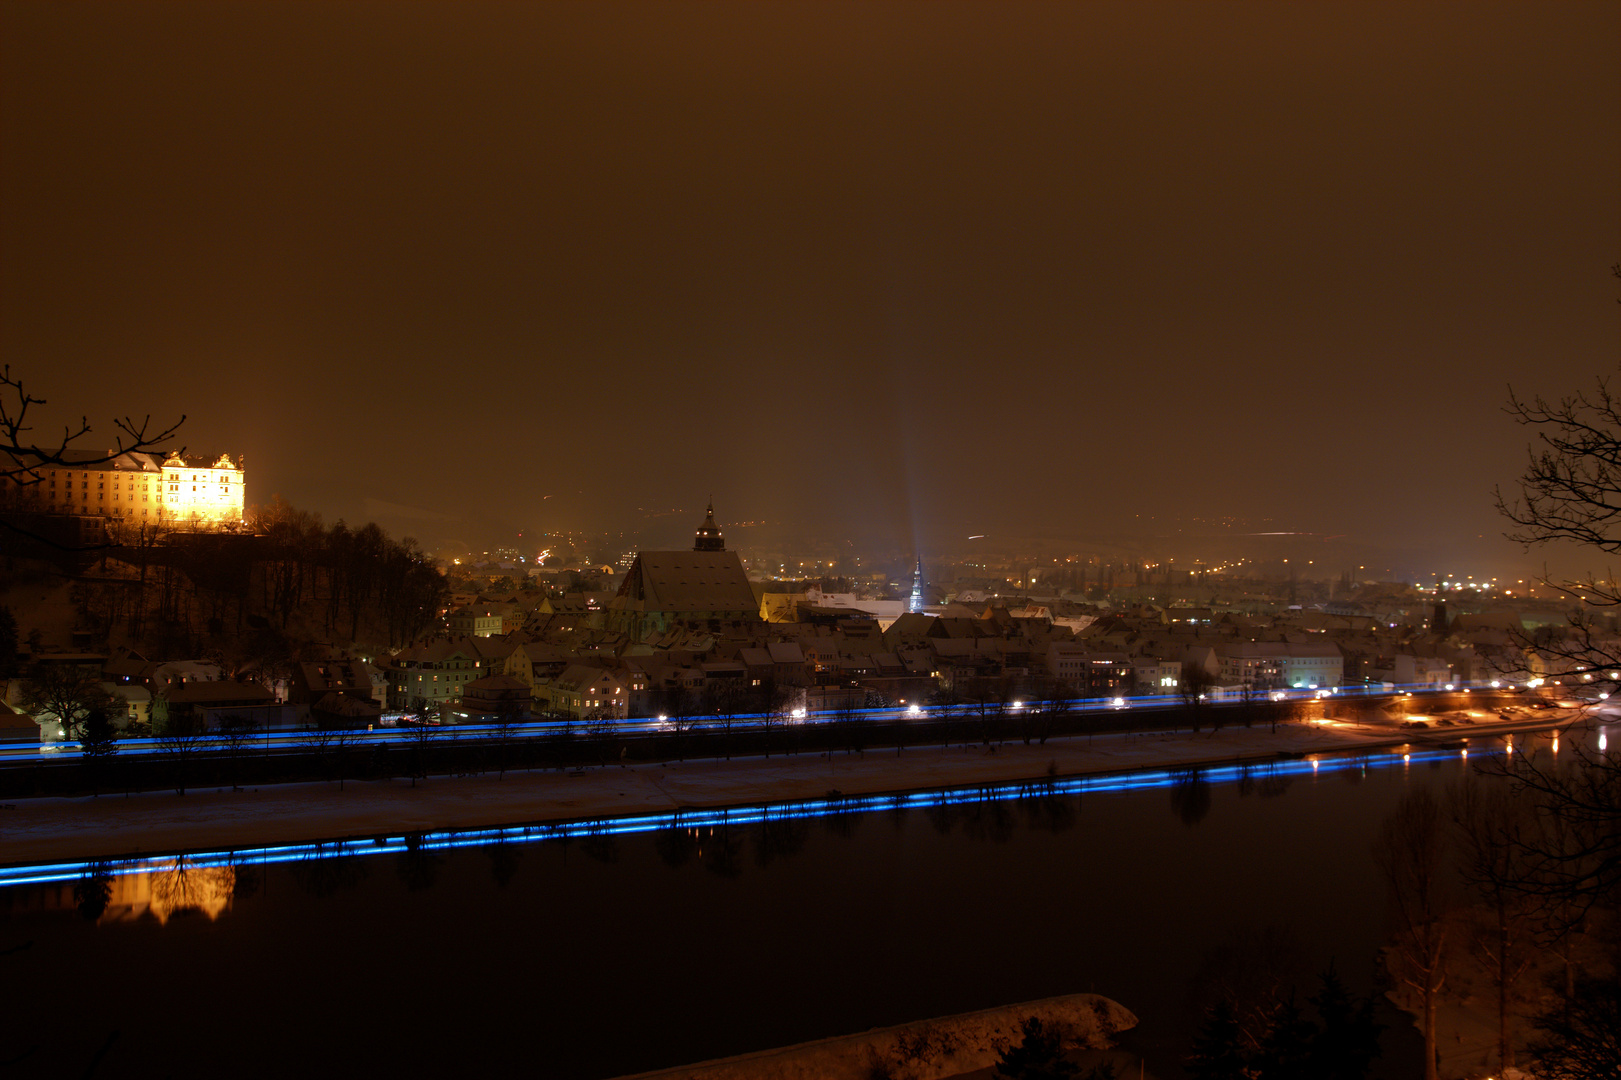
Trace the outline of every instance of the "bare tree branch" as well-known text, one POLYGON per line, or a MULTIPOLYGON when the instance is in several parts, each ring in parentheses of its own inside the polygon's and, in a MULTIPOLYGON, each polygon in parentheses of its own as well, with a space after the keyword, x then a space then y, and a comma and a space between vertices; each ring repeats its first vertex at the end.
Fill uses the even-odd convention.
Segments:
POLYGON ((21 487, 36 484, 42 480, 39 469, 52 465, 94 466, 109 463, 123 454, 160 451, 175 435, 186 419, 185 414, 168 426, 155 431, 150 414, 138 421, 129 416, 114 419, 114 448, 105 452, 78 452, 73 444, 93 430, 87 418, 82 416, 77 426, 64 425, 61 438, 42 445, 31 438, 30 408, 46 405, 47 401, 28 392, 21 377, 12 374, 9 364, 0 368, 0 450, 11 454, 11 461, 0 461, 0 480, 9 480, 21 487))
MULTIPOLYGON (((1608 555, 1621 554, 1621 402, 1608 377, 1599 377, 1591 389, 1551 401, 1541 397, 1521 398, 1511 390, 1506 412, 1536 434, 1515 498, 1496 491, 1497 508, 1514 526, 1507 537, 1528 546, 1567 542, 1608 555)), ((1621 899, 1621 753, 1589 747, 1579 726, 1563 762, 1520 753, 1496 766, 1539 805, 1542 828, 1518 833, 1512 842, 1530 873, 1522 874, 1519 886, 1581 912, 1594 903, 1609 906, 1621 899)), ((1610 569, 1574 578, 1556 578, 1545 569, 1539 581, 1578 604, 1566 628, 1519 635, 1519 646, 1556 662, 1548 673, 1579 677, 1583 685, 1621 687, 1621 644, 1596 616, 1605 609, 1621 606, 1621 583, 1610 569)), ((1621 279, 1621 264, 1612 271, 1621 279)))

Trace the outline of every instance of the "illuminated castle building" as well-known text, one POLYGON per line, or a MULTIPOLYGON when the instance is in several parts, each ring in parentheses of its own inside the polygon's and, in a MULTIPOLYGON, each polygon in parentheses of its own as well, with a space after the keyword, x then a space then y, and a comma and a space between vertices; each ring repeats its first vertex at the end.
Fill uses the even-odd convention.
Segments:
POLYGON ((190 465, 176 453, 163 462, 164 515, 171 523, 210 526, 240 525, 243 519, 245 490, 243 469, 223 454, 210 466, 190 465))
POLYGON ((221 455, 211 466, 189 463, 176 452, 161 461, 156 455, 135 452, 109 455, 69 450, 63 452, 64 463, 32 463, 24 453, 9 454, 0 464, 9 475, 0 481, 0 506, 10 509, 80 516, 105 516, 125 523, 205 528, 236 526, 242 524, 244 507, 244 470, 227 455, 221 455))

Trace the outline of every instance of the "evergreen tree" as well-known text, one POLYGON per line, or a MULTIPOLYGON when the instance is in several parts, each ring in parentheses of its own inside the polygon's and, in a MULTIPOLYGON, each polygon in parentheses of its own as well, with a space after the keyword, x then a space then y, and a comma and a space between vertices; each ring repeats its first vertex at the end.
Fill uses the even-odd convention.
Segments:
POLYGON ((1039 1018, 1029 1017, 1022 1023, 1024 1038, 1018 1045, 1009 1047, 1001 1056, 995 1066, 995 1075, 1006 1080, 1066 1080, 1077 1075, 1078 1068, 1063 1057, 1058 1033, 1047 1031, 1039 1018))
POLYGON ((1247 1062, 1243 1044, 1243 1034, 1232 1004, 1227 998, 1221 998, 1208 1012, 1205 1020, 1193 1043, 1193 1053, 1188 1062, 1188 1074, 1201 1080, 1248 1080, 1247 1062))
POLYGON ((1223 997, 1207 1010, 1204 1023, 1194 1042, 1194 1052, 1188 1060, 1188 1073, 1203 1080, 1362 1080, 1379 1052, 1378 1037, 1382 1027, 1373 1021, 1374 998, 1353 999, 1331 964, 1321 977, 1321 991, 1310 1001, 1321 1020, 1320 1026, 1304 1015, 1292 992, 1259 1016, 1259 1027, 1247 1036, 1231 998, 1223 997))
POLYGON ((1267 1080, 1317 1080, 1318 1074, 1312 1071, 1312 1053, 1318 1033, 1317 1027, 1303 1016, 1292 992, 1275 1012, 1269 1029, 1250 1066, 1249 1074, 1267 1080))
POLYGON ((85 717, 80 726, 79 733, 82 760, 90 776, 94 791, 98 796, 102 772, 108 759, 117 753, 117 733, 105 709, 94 708, 85 717))
POLYGON ((1370 996, 1358 1002, 1351 997, 1332 962, 1321 977, 1320 994, 1310 999, 1323 1024, 1311 1048, 1310 1075, 1326 1080, 1360 1080, 1365 1077, 1372 1062, 1380 1053, 1379 1036, 1384 1027, 1373 1020, 1374 999, 1370 996))

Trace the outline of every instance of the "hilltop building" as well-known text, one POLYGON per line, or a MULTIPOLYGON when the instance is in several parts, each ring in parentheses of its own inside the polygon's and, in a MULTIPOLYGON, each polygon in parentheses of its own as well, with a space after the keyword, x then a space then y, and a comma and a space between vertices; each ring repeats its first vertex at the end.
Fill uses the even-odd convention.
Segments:
POLYGON ((163 512, 171 523, 216 527, 242 524, 244 509, 244 470, 227 455, 222 455, 210 466, 189 463, 178 454, 171 454, 163 463, 163 512))
POLYGON ((175 452, 162 460, 154 454, 129 452, 110 456, 89 451, 66 450, 63 463, 41 463, 22 453, 7 454, 3 465, 11 475, 0 480, 0 508, 40 513, 105 517, 128 523, 213 528, 241 525, 245 503, 245 471, 227 455, 221 455, 212 465, 192 464, 175 452))

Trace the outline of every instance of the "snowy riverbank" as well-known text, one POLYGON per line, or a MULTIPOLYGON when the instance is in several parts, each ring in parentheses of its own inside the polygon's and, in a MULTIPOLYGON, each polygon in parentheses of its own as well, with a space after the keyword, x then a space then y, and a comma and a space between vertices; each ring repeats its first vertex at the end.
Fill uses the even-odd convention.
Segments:
POLYGON ((1046 1031, 1057 1035, 1064 1051, 1108 1049, 1115 1034, 1135 1026, 1138 1019, 1127 1009, 1107 998, 1091 994, 1074 994, 913 1023, 627 1077, 622 1080, 862 1080, 879 1074, 899 1080, 942 1080, 991 1068, 1008 1046, 1021 1043, 1023 1022, 1029 1017, 1040 1021, 1046 1031))
MULTIPOLYGON (((1327 723, 1204 732, 1147 733, 1052 739, 1047 744, 953 745, 877 751, 605 767, 573 772, 520 772, 432 778, 413 787, 408 781, 288 784, 243 791, 216 789, 92 797, 21 799, 0 807, 0 861, 8 864, 300 842, 331 838, 595 818, 823 797, 832 790, 847 795, 926 789, 1122 771, 1173 768, 1396 746, 1408 739, 1464 738, 1526 729, 1526 724, 1479 725, 1415 735, 1390 728, 1327 723)), ((1542 728, 1574 717, 1562 713, 1538 721, 1542 728)))

